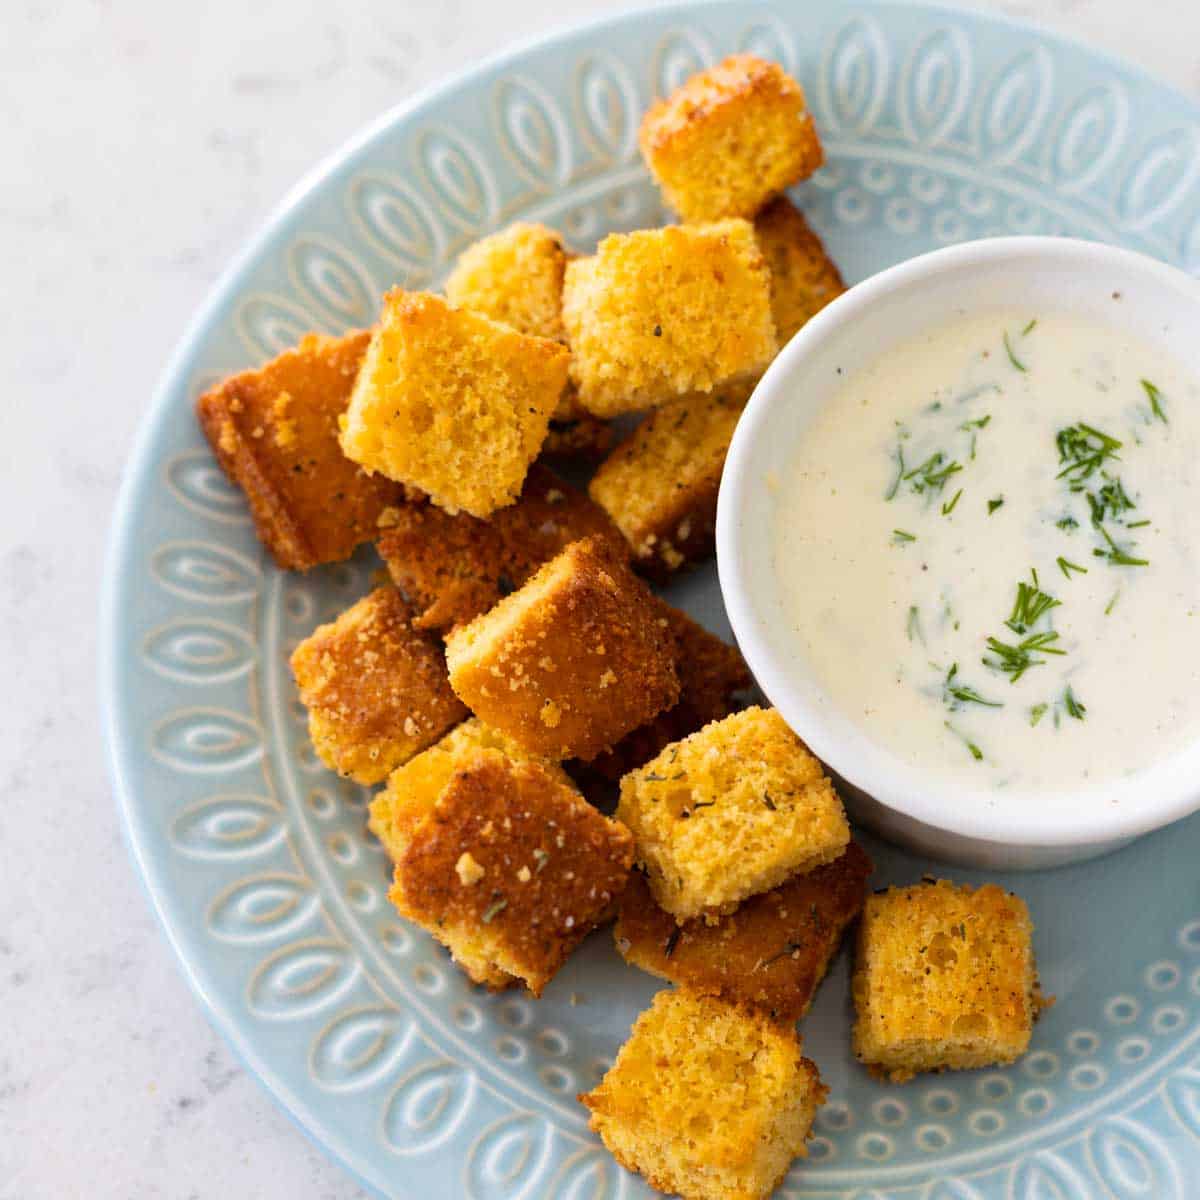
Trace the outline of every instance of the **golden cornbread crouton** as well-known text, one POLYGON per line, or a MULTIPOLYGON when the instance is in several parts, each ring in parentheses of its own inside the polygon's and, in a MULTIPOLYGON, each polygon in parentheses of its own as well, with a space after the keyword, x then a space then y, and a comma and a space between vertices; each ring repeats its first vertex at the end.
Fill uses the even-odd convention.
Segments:
POLYGON ((520 498, 484 521, 462 512, 453 515, 426 503, 399 504, 389 511, 377 545, 393 579, 420 611, 415 623, 420 628, 443 630, 473 619, 523 584, 543 564, 573 542, 596 534, 623 548, 623 539, 607 514, 598 505, 547 468, 535 463, 528 473, 520 498))
POLYGON ((805 1155, 815 1113, 827 1093, 814 1063, 802 1056, 802 1043, 792 1026, 770 1019, 766 1014, 684 989, 661 991, 635 1023, 613 1066, 594 1090, 578 1098, 591 1112, 590 1126, 621 1165, 644 1176, 653 1188, 693 1200, 765 1200, 782 1180, 794 1158, 805 1155))
POLYGON ((656 903, 643 875, 635 871, 624 894, 614 935, 618 950, 627 961, 647 971, 697 991, 760 1008, 779 1018, 795 1021, 804 1016, 848 925, 862 909, 873 864, 857 843, 851 842, 843 856, 749 900, 714 926, 699 918, 680 925, 656 903))
POLYGON ((315 751, 326 765, 362 784, 378 783, 399 765, 440 738, 445 731, 468 715, 450 687, 440 647, 430 635, 412 628, 408 606, 393 587, 378 588, 342 613, 334 622, 320 626, 294 650, 290 664, 309 716, 309 731, 315 751))
POLYGON ((738 697, 752 686, 752 677, 739 651, 700 625, 679 609, 659 600, 660 611, 676 643, 676 668, 680 683, 680 694, 676 704, 625 736, 609 750, 594 758, 589 766, 614 783, 630 771, 645 764, 666 746, 733 712, 739 706, 738 697))
POLYGON ((812 316, 846 290, 840 273, 800 211, 783 195, 769 204, 755 219, 754 226, 759 245, 771 271, 772 312, 780 345, 784 345, 812 316))
POLYGON ((774 709, 750 707, 665 748, 655 759, 621 779, 617 816, 634 832, 638 863, 646 870, 655 899, 679 921, 731 912, 740 902, 842 855, 850 839, 849 829, 842 805, 823 769, 774 709))
MULTIPOLYGON (((398 860, 406 850, 413 829, 432 809, 456 770, 481 749, 497 751, 514 762, 529 761, 529 756, 509 739, 486 726, 476 718, 471 718, 454 727, 437 742, 392 772, 385 787, 371 800, 368 825, 393 860, 398 860)), ((565 786, 572 786, 570 779, 558 764, 545 760, 538 760, 547 772, 565 786)))
POLYGON ((296 346, 262 366, 230 377, 196 401, 197 418, 225 474, 246 496, 259 537, 281 568, 301 570, 347 558, 360 543, 375 537, 378 515, 399 496, 399 488, 387 479, 373 478, 344 456, 338 443, 338 422, 346 407, 371 333, 357 332, 338 338, 309 334, 296 346))
POLYGON ((894 887, 867 898, 859 931, 852 989, 857 1016, 852 1036, 855 1055, 877 1073, 899 1083, 922 1071, 979 1067, 1013 1062, 1026 1051, 1041 999, 1038 990, 1030 917, 1025 903, 1016 896, 991 883, 975 889, 940 879, 904 888, 894 887))
POLYGON ((470 310, 453 308, 438 296, 395 289, 385 296, 380 325, 372 337, 342 424, 341 445, 345 455, 369 470, 420 489, 448 512, 463 510, 482 518, 514 500, 546 436, 549 420, 566 383, 569 352, 557 341, 527 336, 470 310))
POLYGON ((710 221, 728 217, 752 217, 771 197, 812 174, 823 162, 823 151, 801 87, 778 65, 747 54, 737 54, 690 78, 668 97, 655 103, 643 116, 638 139, 643 158, 662 189, 665 200, 688 222, 710 221))
POLYGON ((455 628, 445 642, 452 688, 480 718, 534 754, 555 758, 591 758, 678 700, 679 688, 672 637, 649 591, 609 540, 593 537, 574 543, 542 567, 525 585, 469 624, 455 628))
POLYGON ((706 393, 760 375, 777 350, 770 304, 770 274, 748 221, 732 220, 707 225, 670 227, 610 235, 601 241, 594 256, 576 259, 567 265, 562 309, 572 349, 571 371, 582 406, 600 418, 650 408, 699 392, 706 393))
POLYGON ((416 825, 397 863, 390 897, 401 915, 421 925, 442 942, 473 979, 497 987, 519 978, 537 997, 582 938, 607 915, 627 882, 632 856, 632 839, 628 831, 592 808, 572 787, 535 762, 515 762, 498 751, 482 749, 453 771, 431 811, 416 825))
POLYGON ((629 543, 636 567, 653 578, 663 580, 682 567, 711 555, 714 545, 717 499, 725 458, 748 393, 746 387, 674 402, 650 413, 601 465, 588 485, 589 496, 608 512, 629 543))

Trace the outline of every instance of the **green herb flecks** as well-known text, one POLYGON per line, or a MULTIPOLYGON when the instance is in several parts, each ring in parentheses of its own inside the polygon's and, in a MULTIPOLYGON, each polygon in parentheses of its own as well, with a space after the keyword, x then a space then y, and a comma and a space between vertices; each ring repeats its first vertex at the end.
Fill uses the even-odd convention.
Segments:
POLYGON ((999 508, 1003 506, 1005 501, 1003 495, 989 500, 988 499, 987 506, 989 516, 995 513, 999 508))
POLYGON ((1060 555, 1056 561, 1064 576, 1069 579, 1072 571, 1082 574, 1088 573, 1087 568, 1081 566, 1071 561, 1060 555))
POLYGON ((1018 358, 1013 348, 1009 333, 1005 331, 1003 337, 1003 342, 1006 353, 1011 364, 1014 368, 1022 373, 1028 373, 1028 368, 1022 360, 1018 358))
POLYGON ((916 641, 923 645, 926 643, 920 621, 920 615, 918 606, 914 605, 909 608, 906 626, 907 637, 910 642, 916 641))
POLYGON ((1093 555, 1108 561, 1111 565, 1120 566, 1143 567, 1150 565, 1148 559, 1136 557, 1130 553, 1128 549, 1119 545, 1104 526, 1098 526, 1099 531, 1105 540, 1106 546, 1093 548, 1093 555))
POLYGON ((1105 616, 1111 615, 1118 601, 1120 594, 1119 588, 1112 596, 1106 605, 1104 611, 1105 616))
POLYGON ((1049 707, 1048 703, 1042 702, 1031 707, 1029 711, 1029 722, 1032 727, 1036 727, 1045 714, 1049 707))
POLYGON ((1086 715, 1086 706, 1081 703, 1075 695, 1070 685, 1065 688, 1062 703, 1068 716, 1077 720, 1083 720, 1086 715))
POLYGON ((507 899, 501 897, 493 901, 481 916, 482 923, 488 924, 505 909, 509 905, 507 899))
POLYGON ((1122 515, 1134 509, 1136 505, 1126 492, 1120 479, 1104 474, 1105 482, 1097 492, 1086 492, 1092 524, 1098 527, 1106 520, 1119 521, 1122 515))
POLYGON ((972 687, 958 681, 958 664, 954 663, 948 670, 943 686, 943 700, 949 710, 953 712, 961 710, 966 704, 974 704, 991 708, 1003 707, 1002 702, 988 700, 972 687))
POLYGON ((955 460, 947 460, 943 452, 937 451, 917 467, 905 473, 902 477, 903 482, 908 483, 914 493, 920 495, 928 491, 941 493, 949 479, 963 469, 962 465, 955 460))
POLYGON ((944 723, 945 728, 961 741, 974 760, 978 762, 983 760, 984 756, 983 752, 979 746, 947 720, 944 723))
POLYGON ((1005 624, 1015 633, 1024 634, 1043 616, 1053 608, 1060 606, 1061 601, 1041 590, 1036 568, 1031 568, 1031 582, 1019 581, 1011 613, 1005 624))
POLYGON ((941 508, 942 515, 947 516, 952 513, 963 493, 963 489, 960 488, 949 502, 943 504, 941 508))
POLYGON ((986 644, 991 656, 981 660, 985 666, 1008 675, 1014 685, 1028 670, 1046 662, 1045 655, 1064 655, 1066 651, 1055 645, 1059 636, 1055 630, 1046 628, 1034 632, 1033 627, 1044 619, 1061 601, 1041 589, 1036 569, 1031 569, 1031 582, 1019 581, 1011 612, 1004 624, 1022 640, 1013 643, 989 636, 986 644))
POLYGON ((904 478, 905 466, 905 462, 902 448, 898 443, 895 454, 897 465, 897 472, 895 478, 885 493, 884 500, 890 502, 895 498, 899 489, 900 485, 904 478))
POLYGON ((1056 444, 1059 455, 1060 470, 1056 478, 1066 478, 1072 491, 1082 491, 1084 482, 1089 479, 1109 461, 1119 461, 1118 450, 1123 446, 1122 442, 1083 422, 1059 430, 1056 435, 1056 444))
POLYGON ((892 534, 893 544, 903 545, 917 541, 916 535, 904 530, 898 529, 893 529, 892 534))
POLYGON ((1152 415, 1164 423, 1169 423, 1163 407, 1163 395, 1160 389, 1150 381, 1144 378, 1140 381, 1149 401, 1152 415))
POLYGON ((1060 518, 1056 522, 1057 528, 1066 531, 1077 529, 1080 525, 1076 518, 1068 514, 1060 518))

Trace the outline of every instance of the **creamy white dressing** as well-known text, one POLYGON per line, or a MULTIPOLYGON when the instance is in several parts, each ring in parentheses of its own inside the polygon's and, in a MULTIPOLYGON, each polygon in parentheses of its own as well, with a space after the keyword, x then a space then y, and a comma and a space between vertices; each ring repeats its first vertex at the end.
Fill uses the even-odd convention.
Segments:
POLYGON ((908 760, 975 784, 1063 790, 1131 774, 1200 735, 1200 385, 1155 346, 1098 323, 1067 315, 1004 311, 966 316, 892 349, 848 378, 803 436, 789 471, 778 481, 773 546, 783 605, 801 652, 831 701, 878 742, 908 760))

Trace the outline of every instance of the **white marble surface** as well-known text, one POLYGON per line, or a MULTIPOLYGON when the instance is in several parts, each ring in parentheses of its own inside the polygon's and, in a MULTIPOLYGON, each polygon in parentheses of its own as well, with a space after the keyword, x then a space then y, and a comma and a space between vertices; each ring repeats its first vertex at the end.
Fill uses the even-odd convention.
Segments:
MULTIPOLYGON (((182 5, 158 0, 5 0, 0 28, 0 295, 0 387, 7 415, 0 447, 0 650, 6 685, 0 693, 0 1196, 5 1200, 77 1197, 348 1198, 365 1194, 300 1134, 230 1056, 179 975, 126 858, 105 773, 96 702, 93 626, 109 514, 130 438, 177 336, 221 269, 297 177, 367 120, 412 92, 546 26, 545 5, 533 0, 273 0, 182 5)), ((1137 62, 1200 97, 1200 4, 1186 0, 1004 0, 987 6, 1039 19, 1137 62)), ((602 10, 597 0, 556 0, 556 25, 602 10)))

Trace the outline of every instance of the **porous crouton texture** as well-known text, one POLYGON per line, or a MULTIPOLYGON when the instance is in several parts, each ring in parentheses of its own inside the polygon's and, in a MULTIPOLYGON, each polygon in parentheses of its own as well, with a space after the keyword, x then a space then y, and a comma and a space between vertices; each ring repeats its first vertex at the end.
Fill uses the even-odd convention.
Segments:
POLYGON ((635 834, 638 863, 644 867, 657 902, 680 922, 702 915, 710 918, 732 911, 741 901, 842 855, 849 841, 849 829, 842 805, 820 764, 774 711, 752 706, 663 749, 657 757, 622 779, 617 815, 635 834))
POLYGON ((855 1055, 878 1073, 900 1083, 918 1072, 976 1067, 1013 1062, 1027 1050, 1035 1017, 1041 1004, 1032 945, 1032 925, 1026 905, 1016 896, 991 883, 975 889, 932 880, 911 887, 893 888, 867 898, 860 927, 852 989, 857 1017, 852 1035, 855 1055))
POLYGON ((480 718, 534 754, 559 759, 571 757, 590 759, 678 700, 679 688, 672 635, 653 597, 609 540, 593 537, 572 544, 541 568, 522 588, 473 621, 452 631, 445 642, 452 688, 480 718))
POLYGON ((848 925, 862 909, 872 868, 868 855, 853 841, 841 857, 748 900, 714 926, 699 918, 680 925, 656 903, 643 874, 635 871, 624 894, 614 935, 618 950, 627 961, 651 973, 696 990, 763 1009, 777 1017, 795 1021, 804 1016, 848 925))
POLYGON ((697 392, 705 393, 760 375, 776 352, 776 337, 770 309, 770 276, 749 222, 734 219, 709 225, 668 227, 607 236, 593 255, 567 264, 563 313, 572 349, 571 371, 584 407, 601 417, 658 406, 697 392))
POLYGON ((528 469, 545 439, 550 417, 565 386, 569 352, 556 341, 524 335, 475 312, 451 307, 441 297, 396 289, 385 296, 380 324, 371 341, 342 424, 341 445, 347 456, 368 469, 417 488, 450 513, 462 510, 483 518, 517 498, 528 469))
MULTIPOLYGON (((541 224, 518 222, 476 242, 463 251, 444 286, 446 297, 455 306, 470 308, 525 334, 566 342, 566 331, 562 319, 562 294, 565 265, 574 256, 557 232, 541 224)), ((579 408, 572 389, 568 388, 559 402, 554 416, 564 419, 576 414, 579 408)))
POLYGON ((604 461, 589 484, 589 495, 608 512, 632 548, 635 567, 660 582, 682 567, 711 555, 714 545, 717 498, 726 454, 750 388, 742 387, 671 403, 650 413, 604 461))
POLYGON ((473 619, 526 582, 536 569, 573 542, 595 534, 623 549, 625 541, 601 507, 546 467, 533 464, 517 502, 497 511, 486 522, 463 512, 452 515, 428 503, 397 504, 385 517, 386 527, 379 536, 378 548, 394 581, 417 607, 417 627, 442 630, 473 619))
POLYGON ((511 977, 522 980, 536 997, 579 942, 608 913, 628 880, 633 842, 627 830, 595 810, 571 787, 536 762, 514 762, 499 751, 479 749, 453 772, 431 811, 415 828, 396 864, 391 898, 401 915, 420 924, 445 945, 475 980, 497 987, 511 977))
POLYGON ((818 236, 814 233, 801 213, 786 197, 780 196, 770 204, 755 218, 755 231, 761 250, 771 270, 771 305, 778 338, 781 347, 817 312, 846 290, 839 269, 828 256, 818 236))
MULTIPOLYGON (((454 773, 480 749, 495 750, 515 762, 528 761, 530 757, 510 739, 486 726, 475 717, 458 725, 437 742, 392 772, 385 786, 370 803, 368 825, 394 861, 401 857, 408 845, 413 829, 430 812, 454 773)), ((573 787, 569 778, 559 765, 548 760, 538 760, 545 769, 564 786, 573 787)))
POLYGON ((330 768, 365 785, 381 781, 396 767, 440 738, 445 731, 468 715, 450 687, 441 650, 432 637, 411 627, 409 610, 397 590, 387 587, 374 591, 300 643, 291 656, 291 667, 308 712, 310 737, 317 754, 330 768))
POLYGON ((397 484, 383 478, 374 478, 344 456, 338 443, 338 420, 345 410, 371 334, 357 331, 339 338, 308 334, 299 344, 261 367, 229 377, 197 401, 197 418, 224 472, 246 495, 259 537, 280 568, 302 570, 347 558, 358 544, 375 536, 377 518, 401 494, 397 484))
POLYGON ((680 683, 679 699, 675 705, 626 735, 611 749, 593 759, 590 766, 604 778, 615 783, 626 773, 645 764, 666 746, 733 712, 752 685, 752 677, 739 651, 694 621, 684 612, 659 600, 660 610, 675 640, 676 668, 680 683))
POLYGON ((753 217, 771 197, 814 172, 823 162, 823 151, 801 87, 779 65, 741 53, 691 77, 669 97, 654 104, 643 117, 638 138, 642 155, 662 190, 667 203, 688 222, 710 221, 728 217, 753 217))
POLYGON ((659 992, 650 1008, 640 1015, 615 1062, 596 1089, 578 1098, 591 1112, 590 1125, 621 1165, 644 1176, 653 1188, 693 1200, 765 1200, 783 1178, 794 1158, 806 1154, 805 1142, 826 1092, 814 1063, 802 1056, 802 1043, 792 1027, 772 1020, 764 1014, 682 989, 659 992))

